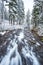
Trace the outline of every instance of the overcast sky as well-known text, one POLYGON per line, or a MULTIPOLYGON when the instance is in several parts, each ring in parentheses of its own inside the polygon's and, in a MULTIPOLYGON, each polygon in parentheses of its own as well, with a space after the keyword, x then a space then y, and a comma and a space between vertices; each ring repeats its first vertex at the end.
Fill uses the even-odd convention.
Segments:
POLYGON ((29 8, 30 12, 32 12, 34 0, 23 0, 24 2, 25 14, 28 10, 29 8))

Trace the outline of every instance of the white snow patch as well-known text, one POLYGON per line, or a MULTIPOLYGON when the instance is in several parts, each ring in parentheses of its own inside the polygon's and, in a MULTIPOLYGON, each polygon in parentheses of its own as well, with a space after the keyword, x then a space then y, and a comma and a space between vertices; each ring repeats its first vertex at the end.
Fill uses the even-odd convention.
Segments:
POLYGON ((40 46, 41 45, 37 42, 36 41, 36 45, 40 46))
POLYGON ((21 41, 24 37, 24 33, 22 32, 21 32, 18 37, 18 40, 21 41))
POLYGON ((1 35, 3 35, 7 32, 5 30, 4 32, 0 32, 1 35))
POLYGON ((31 38, 34 40, 35 40, 35 38, 31 38))

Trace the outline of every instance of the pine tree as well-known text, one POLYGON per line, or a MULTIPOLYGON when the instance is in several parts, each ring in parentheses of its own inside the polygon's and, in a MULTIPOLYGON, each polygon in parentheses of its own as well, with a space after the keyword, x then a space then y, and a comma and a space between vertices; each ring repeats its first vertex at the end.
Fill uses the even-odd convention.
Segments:
POLYGON ((30 18, 30 14, 29 10, 28 11, 27 10, 26 21, 29 26, 30 18))
POLYGON ((18 23, 21 23, 21 21, 24 17, 24 5, 22 0, 10 0, 9 5, 9 10, 10 16, 9 16, 11 20, 11 23, 13 21, 14 23, 15 20, 20 22, 18 23))
POLYGON ((40 2, 39 4, 38 0, 37 1, 35 0, 35 3, 32 15, 32 20, 36 28, 37 24, 38 26, 39 20, 39 6, 40 2))
POLYGON ((24 4, 22 0, 18 0, 17 4, 18 4, 17 12, 18 16, 18 23, 21 24, 23 23, 24 17, 24 4))
POLYGON ((9 21, 10 19, 12 25, 12 21, 14 25, 14 20, 17 13, 16 11, 17 7, 16 9, 17 5, 17 4, 16 0, 10 0, 9 5, 9 21))
POLYGON ((9 20, 9 10, 8 12, 6 8, 5 7, 4 16, 6 20, 9 20))
POLYGON ((32 21, 35 25, 35 27, 38 26, 42 21, 43 23, 43 1, 41 0, 42 1, 38 0, 34 0, 34 6, 32 16, 32 21))
POLYGON ((28 29, 30 29, 30 11, 28 9, 26 16, 26 21, 28 29))

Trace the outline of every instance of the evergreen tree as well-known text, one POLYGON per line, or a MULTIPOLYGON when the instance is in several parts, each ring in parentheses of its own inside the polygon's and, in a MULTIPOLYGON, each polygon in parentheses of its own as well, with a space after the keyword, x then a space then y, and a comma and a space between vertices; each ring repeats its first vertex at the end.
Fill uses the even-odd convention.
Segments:
POLYGON ((29 10, 28 11, 27 10, 26 21, 29 26, 30 18, 30 14, 29 10))
POLYGON ((24 17, 24 5, 22 0, 10 0, 9 5, 9 10, 10 16, 9 16, 11 20, 11 22, 17 20, 15 21, 19 21, 20 24, 21 22, 21 21, 24 17))
POLYGON ((30 11, 28 9, 26 16, 26 21, 28 29, 30 29, 30 11))
POLYGON ((17 23, 22 24, 23 23, 24 17, 24 4, 22 0, 18 0, 17 4, 18 4, 17 12, 18 16, 17 17, 19 22, 17 23))
POLYGON ((38 0, 37 1, 35 0, 35 3, 32 15, 32 22, 34 23, 35 27, 38 25, 39 21, 39 6, 40 2, 39 4, 38 0))
POLYGON ((6 20, 9 20, 9 10, 8 12, 6 8, 5 7, 4 16, 6 20))
POLYGON ((16 0, 10 0, 9 3, 9 21, 10 19, 12 25, 12 21, 14 25, 14 20, 17 13, 16 8, 17 10, 17 4, 16 0))
POLYGON ((32 16, 32 22, 34 23, 35 27, 38 26, 42 21, 43 23, 43 1, 41 0, 42 1, 38 0, 34 0, 34 6, 32 16))

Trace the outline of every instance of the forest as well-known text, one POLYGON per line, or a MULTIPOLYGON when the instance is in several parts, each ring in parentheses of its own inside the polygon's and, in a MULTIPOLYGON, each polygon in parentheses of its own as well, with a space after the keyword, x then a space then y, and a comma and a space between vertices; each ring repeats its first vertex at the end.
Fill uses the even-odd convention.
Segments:
POLYGON ((28 6, 28 8, 27 12, 26 10, 25 3, 23 3, 27 1, 25 0, 0 0, 0 65, 43 65, 43 0, 29 0, 31 1, 27 0, 28 4, 26 2, 26 6, 28 6), (33 5, 31 4, 31 6, 29 6, 30 1, 31 2, 33 3, 33 5), (32 5, 33 7, 31 13, 30 11, 31 7, 32 5), (29 8, 30 7, 30 10, 29 8))

